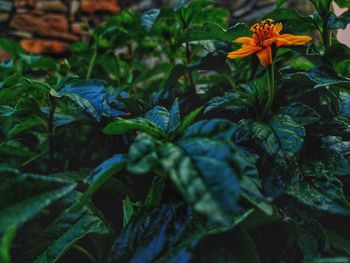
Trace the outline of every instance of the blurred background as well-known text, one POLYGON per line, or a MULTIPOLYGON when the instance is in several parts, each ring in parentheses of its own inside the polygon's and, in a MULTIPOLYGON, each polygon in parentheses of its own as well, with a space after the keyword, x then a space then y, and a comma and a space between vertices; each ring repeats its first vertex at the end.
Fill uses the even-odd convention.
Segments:
MULTIPOLYGON (((156 8, 165 5, 175 5, 178 0, 65 0, 0 0, 0 31, 1 37, 8 37, 17 39, 25 50, 29 52, 56 55, 62 54, 67 46, 71 43, 87 39, 89 34, 88 32, 111 15, 116 15, 124 10, 137 11, 141 12, 152 8, 156 8)), ((231 15, 231 19, 230 23, 241 21, 252 23, 267 13, 275 8, 275 0, 216 0, 217 4, 230 10, 231 15)), ((292 0, 288 2, 288 7, 293 8, 306 15, 311 14, 314 10, 307 0, 292 0)), ((350 32, 348 27, 348 32, 339 32, 339 39, 344 43, 350 44, 350 32)), ((0 59, 6 59, 6 54, 0 50, 0 59)), ((337 14, 341 14, 344 10, 334 7, 337 14)))

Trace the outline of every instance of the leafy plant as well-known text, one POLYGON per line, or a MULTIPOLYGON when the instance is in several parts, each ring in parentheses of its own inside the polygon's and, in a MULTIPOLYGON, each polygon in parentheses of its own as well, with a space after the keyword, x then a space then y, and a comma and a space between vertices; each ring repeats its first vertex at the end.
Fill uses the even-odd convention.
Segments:
MULTIPOLYGON (((127 11, 109 19, 92 32, 88 42, 71 44, 72 55, 60 60, 25 53, 13 40, 1 39, 0 45, 13 59, 0 63, 0 173, 2 178, 0 208, 0 262, 268 262, 350 262, 350 167, 349 163, 350 143, 349 97, 350 79, 350 48, 337 41, 332 31, 346 26, 350 21, 348 11, 338 17, 331 11, 331 1, 312 1, 316 14, 306 17, 283 7, 284 1, 277 1, 277 8, 265 17, 283 24, 283 33, 316 36, 307 46, 281 47, 271 44, 273 54, 273 70, 266 71, 255 56, 229 60, 226 54, 241 47, 231 42, 238 38, 252 36, 248 26, 240 23, 228 27, 229 13, 206 0, 194 0, 189 2, 181 1, 174 7, 165 7, 140 14, 127 11)), ((349 1, 336 1, 340 6, 349 8, 349 1)))

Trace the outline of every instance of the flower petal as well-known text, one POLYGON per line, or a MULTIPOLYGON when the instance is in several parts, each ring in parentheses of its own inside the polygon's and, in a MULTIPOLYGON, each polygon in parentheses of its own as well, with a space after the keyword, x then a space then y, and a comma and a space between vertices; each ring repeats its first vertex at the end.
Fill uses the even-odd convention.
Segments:
POLYGON ((268 47, 270 46, 277 41, 278 38, 276 37, 275 37, 268 39, 264 40, 262 44, 264 45, 262 46, 268 47))
POLYGON ((249 37, 239 37, 241 38, 237 38, 237 39, 233 41, 237 43, 242 43, 242 44, 250 46, 254 46, 255 44, 255 42, 253 38, 249 37))
POLYGON ((297 36, 290 34, 283 34, 279 36, 276 41, 276 45, 277 47, 295 45, 302 45, 312 40, 313 39, 309 36, 297 36))
POLYGON ((228 53, 227 57, 231 59, 233 59, 245 57, 250 55, 260 50, 261 48, 262 47, 255 46, 243 45, 241 48, 235 51, 228 53))
POLYGON ((259 57, 260 62, 263 66, 267 66, 268 64, 272 64, 272 53, 271 46, 269 46, 258 52, 257 53, 258 59, 259 57))
POLYGON ((279 23, 275 24, 275 29, 276 33, 280 33, 282 31, 283 27, 282 23, 279 23))

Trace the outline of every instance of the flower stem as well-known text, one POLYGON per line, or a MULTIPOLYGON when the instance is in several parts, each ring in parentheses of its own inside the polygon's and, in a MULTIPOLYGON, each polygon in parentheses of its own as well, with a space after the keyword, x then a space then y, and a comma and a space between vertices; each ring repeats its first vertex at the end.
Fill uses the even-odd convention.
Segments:
POLYGON ((266 70, 268 78, 268 98, 266 103, 264 107, 263 113, 263 117, 265 117, 268 112, 271 108, 273 104, 273 102, 275 95, 275 90, 274 71, 274 63, 273 63, 270 65, 266 66, 266 70))

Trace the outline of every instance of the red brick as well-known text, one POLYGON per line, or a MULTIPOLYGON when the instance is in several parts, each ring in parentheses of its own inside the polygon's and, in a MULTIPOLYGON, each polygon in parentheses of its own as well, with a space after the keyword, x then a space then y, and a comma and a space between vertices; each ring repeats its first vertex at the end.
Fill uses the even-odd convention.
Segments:
POLYGON ((22 31, 32 32, 32 33, 47 37, 61 38, 66 40, 73 41, 77 41, 80 39, 76 35, 69 33, 69 25, 67 19, 64 15, 52 14, 39 15, 31 14, 19 14, 14 17, 10 23, 10 27, 17 30, 22 31))
POLYGON ((65 50, 68 44, 64 42, 58 41, 49 40, 37 39, 24 39, 20 41, 21 45, 26 52, 38 54, 62 54, 65 50))
POLYGON ((93 13, 97 11, 107 12, 111 13, 116 14, 120 12, 120 8, 116 0, 82 0, 81 5, 81 10, 84 12, 92 14, 93 13))

